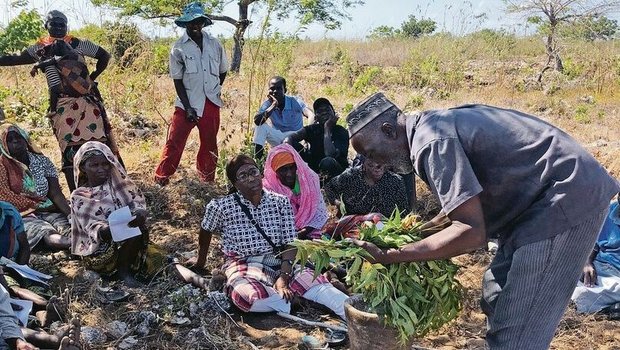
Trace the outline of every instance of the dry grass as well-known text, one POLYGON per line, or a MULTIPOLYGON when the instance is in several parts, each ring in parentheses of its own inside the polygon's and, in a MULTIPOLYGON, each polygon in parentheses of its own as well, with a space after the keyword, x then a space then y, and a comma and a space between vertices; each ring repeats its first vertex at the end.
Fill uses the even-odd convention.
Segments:
MULTIPOLYGON (((300 94, 308 103, 321 95, 330 98, 341 115, 345 115, 354 103, 370 92, 382 90, 406 110, 438 108, 475 102, 519 109, 536 114, 567 131, 586 146, 615 176, 620 176, 620 139, 618 89, 620 82, 620 49, 616 43, 569 43, 564 50, 574 76, 549 74, 541 87, 530 82, 544 61, 541 42, 533 39, 519 39, 514 42, 486 42, 481 38, 466 39, 437 37, 416 41, 348 42, 327 41, 317 42, 265 40, 261 53, 250 42, 243 71, 226 79, 219 137, 220 155, 227 157, 243 148, 249 128, 248 117, 262 99, 269 76, 280 73, 288 78, 290 93, 300 94), (379 67, 379 73, 368 77, 364 84, 359 82, 371 67, 379 67), (253 72, 248 71, 252 59, 257 62, 253 72)), ((152 239, 173 255, 180 256, 196 248, 198 227, 206 202, 225 192, 225 180, 220 167, 217 187, 198 183, 194 167, 198 141, 196 133, 191 135, 179 169, 171 184, 164 189, 154 186, 151 178, 162 148, 175 93, 170 78, 153 74, 147 59, 138 60, 130 70, 111 67, 103 74, 100 85, 121 145, 121 152, 129 171, 146 195, 151 213, 152 239)), ((300 335, 319 331, 270 318, 234 317, 240 329, 226 316, 213 311, 197 313, 189 326, 174 326, 163 320, 170 311, 164 308, 172 293, 182 285, 164 274, 146 290, 137 291, 133 301, 126 304, 102 305, 93 292, 93 284, 84 281, 77 261, 65 261, 52 266, 45 262, 37 266, 59 274, 55 290, 68 286, 72 293, 71 313, 81 316, 85 324, 104 328, 111 320, 123 320, 135 328, 139 311, 152 310, 161 317, 149 335, 139 337, 138 349, 250 349, 249 341, 264 348, 293 349, 300 335)), ((484 336, 485 320, 478 306, 482 274, 491 257, 482 251, 455 259, 462 267, 460 279, 465 288, 464 310, 458 319, 424 341, 425 346, 443 349, 478 348, 484 336)), ((0 103, 8 115, 33 132, 37 143, 59 165, 57 146, 39 111, 46 95, 43 77, 32 79, 27 75, 28 68, 3 68, 1 73, 0 103)), ((552 349, 620 349, 616 323, 589 316, 579 316, 570 309, 559 326, 552 349)), ((438 204, 422 185, 418 183, 418 210, 428 216, 438 211, 438 204)), ((176 298, 172 310, 187 312, 192 298, 176 298)), ((208 268, 216 267, 223 261, 213 245, 208 268)), ((120 340, 110 340, 100 348, 115 348, 120 340)))

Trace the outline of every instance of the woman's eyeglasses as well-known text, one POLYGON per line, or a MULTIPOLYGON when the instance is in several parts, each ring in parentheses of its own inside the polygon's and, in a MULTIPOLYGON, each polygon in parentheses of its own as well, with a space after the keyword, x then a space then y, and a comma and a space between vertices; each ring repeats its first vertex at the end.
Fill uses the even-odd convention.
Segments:
POLYGON ((250 180, 250 178, 254 178, 259 176, 261 171, 257 168, 252 168, 245 172, 238 173, 235 178, 239 181, 245 182, 250 180))

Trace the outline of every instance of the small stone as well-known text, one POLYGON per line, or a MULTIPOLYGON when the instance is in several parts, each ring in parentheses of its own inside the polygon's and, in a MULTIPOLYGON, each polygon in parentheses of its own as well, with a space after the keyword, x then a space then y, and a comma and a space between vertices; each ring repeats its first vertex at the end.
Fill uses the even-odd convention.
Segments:
POLYGON ((190 316, 196 316, 198 313, 199 309, 199 305, 193 302, 189 304, 189 310, 190 316))
POLYGON ((99 345, 105 343, 107 340, 105 333, 100 329, 88 326, 81 326, 81 335, 85 342, 89 345, 99 345))
POLYGON ((170 321, 171 324, 176 325, 183 325, 190 324, 191 322, 189 318, 185 317, 173 317, 170 321))
POLYGON ((228 311, 232 307, 230 301, 228 297, 225 293, 218 291, 211 291, 207 293, 207 307, 214 310, 223 311, 221 310, 228 311))
POLYGON ((152 323, 156 322, 157 318, 157 316, 154 312, 150 311, 142 311, 137 316, 140 321, 147 321, 148 323, 152 323))
POLYGON ((115 320, 115 321, 110 322, 107 327, 107 331, 110 336, 114 339, 118 339, 122 337, 127 334, 128 326, 125 322, 115 320))
POLYGON ((90 282, 92 285, 100 279, 100 275, 97 273, 91 270, 82 270, 82 272, 77 277, 85 282, 90 282))
POLYGON ((450 336, 444 334, 435 337, 432 339, 431 339, 433 343, 438 345, 445 344, 449 343, 451 340, 450 336))
POLYGON ((151 325, 156 323, 157 319, 157 315, 151 311, 141 311, 137 316, 138 321, 140 322, 136 327, 136 333, 141 336, 145 336, 149 334, 151 329, 151 325))
POLYGON ((136 328, 136 333, 141 336, 145 336, 149 334, 150 332, 150 328, 148 322, 143 321, 142 323, 138 324, 138 326, 136 328))
POLYGON ((138 341, 134 336, 130 336, 126 338, 118 345, 119 350, 120 349, 129 349, 136 345, 138 342, 138 341))
POLYGON ((469 339, 467 342, 467 347, 468 349, 479 350, 485 350, 486 348, 486 343, 485 339, 469 339))
POLYGON ((189 331, 187 335, 187 340, 188 338, 189 343, 195 343, 199 342, 200 339, 204 337, 204 332, 203 334, 202 328, 194 328, 189 331))
POLYGON ((589 95, 585 96, 582 96, 580 99, 580 101, 585 103, 588 104, 594 104, 595 102, 595 100, 593 96, 589 95))

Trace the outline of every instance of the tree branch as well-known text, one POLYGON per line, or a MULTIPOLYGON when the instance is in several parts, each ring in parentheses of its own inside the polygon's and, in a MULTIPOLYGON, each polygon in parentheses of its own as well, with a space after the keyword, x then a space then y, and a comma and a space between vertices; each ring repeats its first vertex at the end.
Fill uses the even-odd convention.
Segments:
POLYGON ((218 15, 208 15, 209 18, 216 21, 224 21, 236 26, 238 23, 238 21, 233 18, 228 16, 218 15))

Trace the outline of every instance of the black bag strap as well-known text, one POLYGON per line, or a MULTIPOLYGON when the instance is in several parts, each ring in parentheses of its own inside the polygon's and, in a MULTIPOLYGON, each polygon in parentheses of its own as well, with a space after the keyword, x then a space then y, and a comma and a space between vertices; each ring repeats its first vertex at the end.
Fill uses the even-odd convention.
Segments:
POLYGON ((274 253, 279 253, 280 247, 276 246, 270 238, 264 231, 262 228, 254 218, 246 205, 241 202, 239 195, 236 192, 233 196, 237 203, 240 207, 249 220, 254 226, 259 233, 269 244, 274 250, 274 253))

